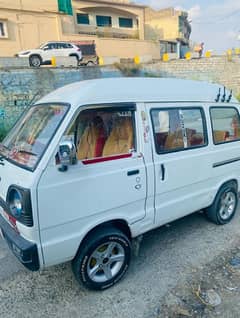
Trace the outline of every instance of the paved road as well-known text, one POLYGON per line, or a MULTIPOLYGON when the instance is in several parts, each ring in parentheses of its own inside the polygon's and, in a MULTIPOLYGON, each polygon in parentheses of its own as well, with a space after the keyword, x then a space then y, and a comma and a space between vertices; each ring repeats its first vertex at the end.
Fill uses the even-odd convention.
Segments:
POLYGON ((78 286, 71 272, 70 263, 54 267, 42 273, 32 273, 25 270, 10 253, 2 240, 0 240, 0 318, 50 317, 85 318, 124 318, 147 318, 161 317, 161 311, 160 302, 165 293, 175 286, 178 281, 186 279, 189 272, 199 269, 217 256, 225 249, 231 248, 240 239, 240 208, 238 214, 231 223, 225 226, 217 226, 206 221, 202 214, 197 213, 177 221, 171 224, 145 234, 140 250, 140 256, 134 257, 129 271, 125 278, 117 285, 103 292, 89 292, 78 286))

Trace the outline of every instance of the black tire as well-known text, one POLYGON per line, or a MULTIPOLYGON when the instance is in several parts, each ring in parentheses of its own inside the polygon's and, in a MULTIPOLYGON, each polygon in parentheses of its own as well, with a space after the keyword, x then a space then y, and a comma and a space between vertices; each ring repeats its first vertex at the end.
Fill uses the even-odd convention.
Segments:
POLYGON ((117 229, 112 227, 108 227, 99 229, 92 233, 90 237, 84 242, 81 248, 72 262, 72 270, 78 282, 89 289, 98 290, 102 290, 111 287, 123 277, 129 267, 131 256, 131 244, 128 238, 124 233, 117 229), (117 256, 119 260, 116 259, 117 256))
POLYGON ((205 209, 205 213, 208 219, 214 223, 218 225, 221 225, 229 223, 231 221, 235 214, 238 203, 238 194, 236 184, 231 182, 226 184, 222 186, 218 192, 212 205, 209 207, 205 209))
POLYGON ((42 60, 40 56, 36 55, 31 55, 29 58, 29 63, 31 67, 35 67, 37 68, 41 66, 42 62, 42 60))
POLYGON ((96 64, 92 61, 88 61, 86 65, 89 66, 94 66, 96 64))

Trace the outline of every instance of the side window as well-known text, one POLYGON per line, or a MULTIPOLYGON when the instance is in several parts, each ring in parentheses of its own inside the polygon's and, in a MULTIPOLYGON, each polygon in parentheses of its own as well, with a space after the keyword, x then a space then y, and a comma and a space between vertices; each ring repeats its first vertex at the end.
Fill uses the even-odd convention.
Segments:
POLYGON ((129 18, 125 18, 119 17, 119 27, 128 28, 133 28, 133 19, 129 18))
POLYGON ((85 24, 89 25, 90 24, 89 15, 84 13, 78 13, 76 14, 77 20, 77 24, 85 24))
POLYGON ((116 156, 126 154, 130 154, 135 149, 134 128, 134 111, 123 108, 103 108, 99 109, 85 110, 81 112, 74 123, 70 128, 68 132, 68 139, 70 136, 74 138, 77 151, 77 156, 78 160, 84 160, 97 158, 114 157, 111 159, 116 159, 116 156))
POLYGON ((190 109, 170 109, 152 110, 151 113, 152 118, 155 142, 156 149, 157 153, 171 152, 172 151, 183 150, 206 145, 207 143, 206 133, 204 131, 204 123, 202 110, 199 108, 194 108, 190 109))
POLYGON ((68 43, 61 43, 60 46, 61 49, 65 49, 72 48, 71 44, 70 47, 68 43))
POLYGON ((54 49, 58 48, 57 47, 56 43, 50 43, 47 45, 50 50, 54 49))
POLYGON ((213 140, 215 144, 223 143, 236 140, 240 140, 240 123, 239 114, 236 108, 230 107, 214 107, 210 109, 210 113, 212 125, 213 136, 213 140))
POLYGON ((96 18, 96 22, 97 26, 102 27, 112 27, 112 17, 110 16, 101 16, 97 15, 96 18))
POLYGON ((65 47, 64 48, 64 43, 57 43, 57 49, 64 49, 65 47))

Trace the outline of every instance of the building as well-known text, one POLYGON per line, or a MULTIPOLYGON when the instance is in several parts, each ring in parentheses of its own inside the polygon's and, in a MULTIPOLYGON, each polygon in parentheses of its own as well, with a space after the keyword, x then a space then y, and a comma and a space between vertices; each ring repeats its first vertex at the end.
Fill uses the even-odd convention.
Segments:
POLYGON ((146 7, 130 3, 126 0, 119 1, 115 0, 116 1, 76 0, 72 0, 75 15, 74 20, 76 27, 76 32, 82 35, 86 34, 101 37, 124 39, 133 39, 144 40, 144 8, 146 7))
POLYGON ((58 24, 58 7, 55 0, 43 0, 39 1, 23 0, 0 0, 0 56, 12 56, 21 49, 30 48, 39 46, 41 43, 49 39, 59 39, 58 24))
POLYGON ((148 7, 145 10, 145 38, 160 41, 160 50, 161 54, 166 53, 176 53, 179 55, 183 54, 185 50, 189 48, 189 42, 191 31, 191 26, 188 20, 188 13, 180 10, 176 10, 173 8, 169 8, 157 11, 156 11, 148 7))
POLYGON ((99 56, 116 56, 122 58, 132 58, 137 55, 144 56, 150 56, 156 59, 160 57, 160 48, 159 41, 170 41, 170 43, 176 43, 180 40, 188 42, 187 38, 188 34, 184 35, 183 29, 186 25, 187 15, 178 11, 172 9, 157 11, 151 9, 144 6, 132 3, 127 0, 45 0, 38 1, 31 0, 0 0, 0 56, 12 56, 21 50, 38 47, 42 43, 49 40, 80 41, 94 40, 97 48, 97 52, 99 56))

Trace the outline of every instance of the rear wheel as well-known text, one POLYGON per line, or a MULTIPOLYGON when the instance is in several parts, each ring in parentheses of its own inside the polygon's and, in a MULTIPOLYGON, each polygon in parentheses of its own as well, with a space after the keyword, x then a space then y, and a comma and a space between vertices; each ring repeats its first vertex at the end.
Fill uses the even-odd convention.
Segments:
POLYGON ((238 202, 238 196, 237 189, 234 183, 230 183, 223 185, 220 189, 212 205, 205 210, 206 214, 206 215, 210 220, 216 224, 220 225, 224 224, 229 223, 234 216, 235 214, 238 202))
POLYGON ((111 227, 97 230, 87 240, 73 261, 72 266, 73 271, 78 282, 90 289, 99 290, 105 289, 110 287, 119 281, 125 274, 129 266, 131 255, 131 245, 129 240, 126 235, 119 230, 111 227))
POLYGON ((31 67, 40 67, 41 65, 42 60, 41 60, 40 56, 36 55, 33 55, 29 57, 29 63, 31 67))
POLYGON ((88 61, 86 65, 89 66, 94 66, 96 64, 92 61, 88 61))

